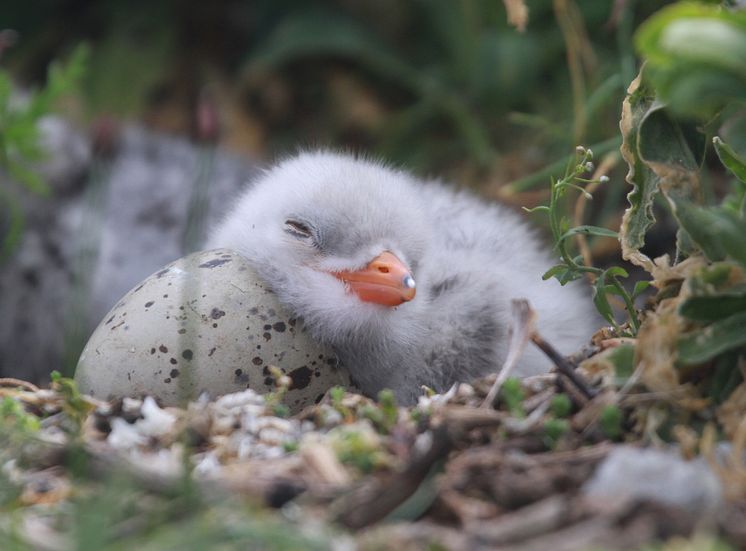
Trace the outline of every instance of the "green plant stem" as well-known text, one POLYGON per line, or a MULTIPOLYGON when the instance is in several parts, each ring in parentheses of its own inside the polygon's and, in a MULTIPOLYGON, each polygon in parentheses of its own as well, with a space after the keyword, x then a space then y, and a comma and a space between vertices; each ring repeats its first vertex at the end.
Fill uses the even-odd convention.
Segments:
MULTIPOLYGON (((509 183, 505 187, 508 193, 521 193, 532 189, 565 168, 575 157, 575 153, 556 161, 539 171, 509 183)), ((617 136, 591 146, 597 158, 614 149, 618 149, 621 145, 621 137, 617 136)))
POLYGON ((616 276, 611 276, 611 285, 613 285, 624 302, 629 315, 631 326, 632 324, 633 334, 636 335, 639 329, 639 322, 633 300, 621 283, 617 280, 616 276))

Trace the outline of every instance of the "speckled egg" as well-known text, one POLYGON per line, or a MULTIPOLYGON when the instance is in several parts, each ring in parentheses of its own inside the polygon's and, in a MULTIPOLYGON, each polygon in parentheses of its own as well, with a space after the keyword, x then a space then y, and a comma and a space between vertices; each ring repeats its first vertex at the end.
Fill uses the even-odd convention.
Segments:
POLYGON ((218 249, 193 254, 170 264, 135 287, 110 311, 91 336, 79 360, 75 378, 82 391, 100 399, 128 396, 153 395, 166 405, 174 405, 205 392, 213 397, 247 388, 263 393, 276 390, 270 366, 277 366, 293 381, 283 401, 294 412, 319 400, 328 389, 335 385, 350 386, 346 372, 339 367, 333 351, 316 343, 305 330, 301 320, 288 313, 243 257, 230 250, 218 249))

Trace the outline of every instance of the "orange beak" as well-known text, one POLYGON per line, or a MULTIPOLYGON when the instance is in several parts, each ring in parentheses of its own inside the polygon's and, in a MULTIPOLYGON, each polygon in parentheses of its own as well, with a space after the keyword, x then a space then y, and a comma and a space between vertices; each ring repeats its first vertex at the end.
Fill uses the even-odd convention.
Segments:
POLYGON ((363 270, 352 272, 346 271, 332 274, 346 283, 349 289, 356 294, 363 301, 393 307, 413 299, 416 293, 415 282, 408 268, 393 253, 385 251, 369 263, 363 270))

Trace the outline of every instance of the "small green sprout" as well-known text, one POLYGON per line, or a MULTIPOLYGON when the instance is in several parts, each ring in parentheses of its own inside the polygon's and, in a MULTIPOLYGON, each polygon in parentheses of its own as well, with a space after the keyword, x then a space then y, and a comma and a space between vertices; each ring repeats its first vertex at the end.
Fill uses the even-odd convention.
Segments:
POLYGON ((570 413, 572 409, 572 404, 569 398, 566 394, 557 394, 551 399, 550 409, 553 415, 558 418, 563 418, 567 417, 570 413))
POLYGON ((544 441, 548 448, 553 449, 557 444, 560 439, 570 428, 568 420, 562 419, 550 418, 544 424, 544 441))
POLYGON ((525 411, 523 407, 523 401, 525 397, 520 380, 514 377, 510 377, 505 380, 499 394, 506 405, 508 410, 513 416, 521 418, 525 416, 525 411))
POLYGON ((599 421, 600 427, 605 436, 612 440, 618 440, 621 436, 623 432, 622 426, 623 416, 619 407, 615 405, 607 405, 602 411, 599 421))

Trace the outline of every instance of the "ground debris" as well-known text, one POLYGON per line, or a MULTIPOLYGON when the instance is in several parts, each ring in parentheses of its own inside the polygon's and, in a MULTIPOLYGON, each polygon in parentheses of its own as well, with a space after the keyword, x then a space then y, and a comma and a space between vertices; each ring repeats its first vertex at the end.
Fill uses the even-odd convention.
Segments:
MULTIPOLYGON (((741 399, 737 391, 716 410, 733 441, 715 445, 711 429, 707 439, 679 424, 673 432, 682 442, 680 451, 651 437, 651 426, 661 427, 673 413, 680 422, 693 412, 675 400, 655 400, 656 392, 611 375, 616 359, 589 359, 579 369, 570 358, 557 372, 520 380, 502 378, 495 394, 495 375, 470 384, 459 384, 442 394, 426 393, 415 407, 399 408, 385 392, 377 401, 335 387, 316 405, 292 417, 279 416, 272 395, 262 396, 248 390, 210 400, 206 395, 182 408, 162 408, 151 397, 103 402, 79 395, 59 378, 48 390, 20 384, 3 387, 1 474, 13 490, 13 506, 0 516, 0 537, 12 529, 15 538, 33 548, 64 549, 77 536, 58 521, 113 480, 123 480, 138 503, 165 503, 183 494, 185 480, 200 493, 208 510, 235 499, 248 500, 264 511, 291 521, 297 534, 323 534, 323 540, 365 549, 422 549, 433 543, 449 549, 622 549, 704 533, 739 547, 743 543, 746 514, 742 454, 745 428, 737 423, 741 399), (630 473, 605 482, 607 473, 630 473), (82 470, 69 460, 74 455, 84 466, 82 470)), ((142 511, 118 520, 116 531, 144 535, 147 515, 142 511)), ((598 356, 628 345, 628 340, 608 344, 598 356)))

